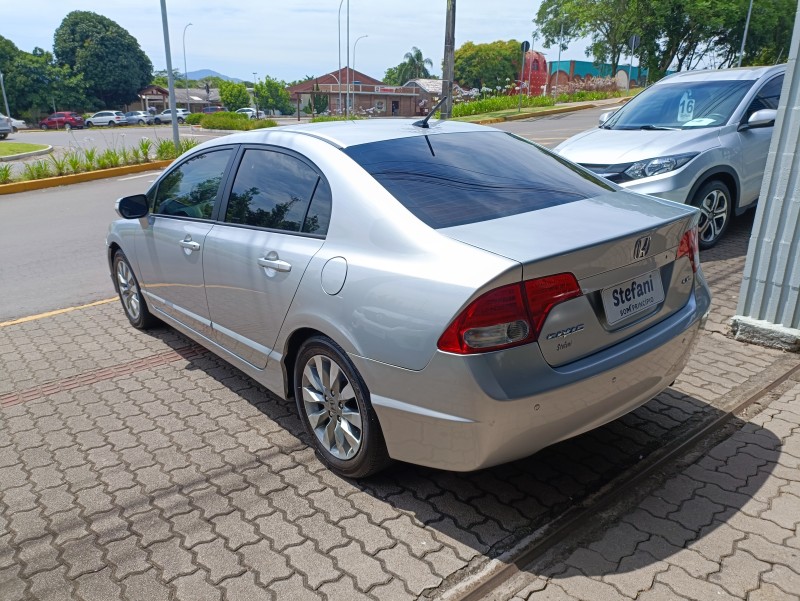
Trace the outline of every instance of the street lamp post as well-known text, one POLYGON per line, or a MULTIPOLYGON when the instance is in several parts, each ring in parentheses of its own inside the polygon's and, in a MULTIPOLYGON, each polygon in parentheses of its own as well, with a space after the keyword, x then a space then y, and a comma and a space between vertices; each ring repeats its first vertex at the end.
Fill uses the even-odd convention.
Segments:
POLYGON ((10 118, 11 116, 5 90, 4 83, 4 77, 1 71, 0 73, 0 87, 2 90, 2 94, 6 112, 6 115, 10 118))
POLYGON ((257 121, 259 117, 259 111, 258 98, 256 89, 257 77, 257 72, 253 72, 253 96, 255 107, 255 117, 257 121))
POLYGON ((346 15, 347 19, 346 24, 346 42, 347 54, 346 58, 347 62, 347 87, 345 107, 345 117, 349 118, 350 90, 350 15, 350 0, 347 0, 347 8, 346 15))
POLYGON ((338 12, 338 73, 337 81, 338 85, 338 104, 339 112, 341 115, 342 101, 342 92, 340 79, 341 75, 341 10, 344 0, 340 0, 340 4, 338 12))
POLYGON ((737 66, 741 67, 745 46, 751 15, 753 4, 753 0, 750 0, 743 36, 737 66))
POLYGON ((369 36, 366 34, 357 38, 354 44, 353 49, 353 71, 355 71, 356 61, 356 48, 359 41, 360 40, 364 38, 367 38, 369 36))
POLYGON ((190 111, 189 96, 188 86, 188 82, 187 61, 186 56, 185 37, 187 28, 193 24, 190 22, 184 27, 183 34, 183 47, 184 67, 185 87, 186 91, 186 95, 187 111, 190 111))

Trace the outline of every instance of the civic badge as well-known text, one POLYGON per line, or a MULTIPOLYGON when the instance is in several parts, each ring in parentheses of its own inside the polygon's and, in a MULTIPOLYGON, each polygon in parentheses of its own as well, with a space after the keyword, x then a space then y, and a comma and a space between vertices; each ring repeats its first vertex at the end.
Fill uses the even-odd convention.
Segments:
POLYGON ((650 250, 651 240, 651 236, 644 236, 637 239, 634 247, 633 258, 636 259, 641 259, 647 256, 650 250))

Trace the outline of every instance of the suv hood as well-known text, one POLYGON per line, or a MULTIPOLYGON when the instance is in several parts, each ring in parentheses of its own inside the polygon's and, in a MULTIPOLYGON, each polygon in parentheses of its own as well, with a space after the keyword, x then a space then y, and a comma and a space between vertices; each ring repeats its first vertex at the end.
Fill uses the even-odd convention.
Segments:
POLYGON ((557 153, 574 162, 584 165, 607 165, 632 162, 666 156, 691 152, 702 152, 719 145, 719 127, 683 130, 619 130, 596 128, 576 135, 563 142, 554 149, 557 153))

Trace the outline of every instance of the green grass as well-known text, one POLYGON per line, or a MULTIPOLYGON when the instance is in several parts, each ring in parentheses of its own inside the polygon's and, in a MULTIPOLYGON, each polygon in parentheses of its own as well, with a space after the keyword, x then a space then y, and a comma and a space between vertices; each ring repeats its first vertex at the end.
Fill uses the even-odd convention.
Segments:
POLYGON ((474 122, 497 118, 505 118, 512 115, 523 114, 530 114, 532 115, 544 111, 552 110, 554 106, 543 106, 541 107, 523 107, 519 112, 517 108, 500 110, 459 117, 453 117, 452 120, 457 121, 474 122))
POLYGON ((4 141, 0 141, 0 157, 6 157, 29 152, 46 149, 46 145, 12 142, 4 141))

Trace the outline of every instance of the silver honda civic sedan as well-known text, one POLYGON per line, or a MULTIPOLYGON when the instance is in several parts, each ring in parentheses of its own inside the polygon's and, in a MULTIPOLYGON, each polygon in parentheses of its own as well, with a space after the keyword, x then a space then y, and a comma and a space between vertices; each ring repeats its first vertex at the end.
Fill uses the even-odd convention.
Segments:
POLYGON ((699 212, 690 206, 628 192, 533 143, 491 128, 455 122, 426 123, 409 120, 366 120, 280 127, 231 135, 202 144, 180 157, 144 194, 121 198, 107 237, 108 261, 125 313, 134 327, 147 329, 162 320, 197 341, 279 395, 295 399, 298 412, 322 461, 342 476, 362 477, 375 473, 393 459, 451 470, 473 470, 525 457, 546 446, 602 425, 636 408, 670 385, 681 371, 711 302, 699 262, 697 235, 699 212))

